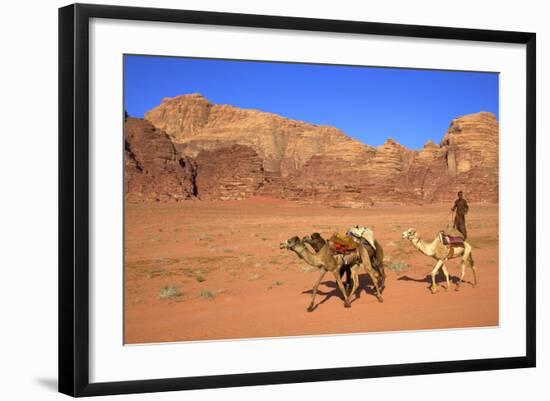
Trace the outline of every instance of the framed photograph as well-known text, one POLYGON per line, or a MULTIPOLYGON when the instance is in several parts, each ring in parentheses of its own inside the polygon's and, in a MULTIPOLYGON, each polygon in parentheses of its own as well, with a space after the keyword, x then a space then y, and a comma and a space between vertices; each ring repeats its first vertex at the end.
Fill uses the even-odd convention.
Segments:
POLYGON ((59 9, 59 391, 74 396, 85 396, 535 367, 535 81, 535 33, 159 9, 77 4, 59 9))

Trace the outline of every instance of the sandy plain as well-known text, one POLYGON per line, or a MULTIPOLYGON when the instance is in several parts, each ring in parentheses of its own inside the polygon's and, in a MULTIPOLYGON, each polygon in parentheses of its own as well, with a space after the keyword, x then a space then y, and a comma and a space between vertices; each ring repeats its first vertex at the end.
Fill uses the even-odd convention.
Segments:
MULTIPOLYGON (((302 204, 267 198, 254 198, 241 201, 188 201, 176 203, 127 203, 125 214, 125 259, 124 274, 125 344, 350 333, 492 326, 498 325, 499 301, 498 204, 471 204, 467 221, 474 259, 478 270, 478 287, 463 283, 459 291, 442 289, 433 296, 429 290, 429 273, 436 261, 417 251, 410 242, 401 239, 401 232, 413 226, 424 240, 430 240, 450 222, 450 205, 375 205, 368 209, 345 209, 302 204), (351 308, 345 308, 332 278, 327 274, 319 288, 314 312, 307 311, 313 285, 318 274, 291 252, 279 249, 279 243, 295 235, 302 236, 317 231, 326 237, 335 232, 343 232, 353 224, 361 224, 372 228, 385 250, 387 279, 383 303, 379 303, 370 290, 369 281, 362 271, 359 297, 354 300, 351 308)), ((459 273, 460 259, 446 263, 451 276, 456 279, 459 273)), ((465 280, 472 281, 471 272, 467 270, 465 280)))

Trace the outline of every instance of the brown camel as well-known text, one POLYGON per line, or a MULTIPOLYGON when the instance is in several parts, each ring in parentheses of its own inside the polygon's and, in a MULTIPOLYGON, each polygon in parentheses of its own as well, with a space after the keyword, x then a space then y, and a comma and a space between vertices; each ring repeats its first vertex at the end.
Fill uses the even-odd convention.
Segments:
MULTIPOLYGON (((311 246, 316 253, 326 244, 326 240, 317 232, 313 232, 310 236, 304 236, 302 239, 303 242, 311 246)), ((346 277, 344 284, 347 289, 349 289, 352 287, 351 280, 351 273, 352 261, 355 265, 355 259, 345 258, 344 260, 344 264, 340 270, 340 277, 343 278, 345 273, 346 277)))
POLYGON ((340 270, 344 264, 333 256, 333 252, 330 248, 330 242, 326 242, 324 246, 316 253, 309 251, 303 241, 299 237, 295 236, 280 244, 280 249, 287 249, 293 251, 300 258, 310 265, 318 268, 320 274, 313 288, 311 301, 307 309, 310 313, 313 309, 318 286, 327 272, 331 272, 333 275, 344 298, 344 307, 350 307, 349 298, 340 277, 340 270))
MULTIPOLYGON (((386 277, 383 265, 383 248, 377 240, 374 240, 376 250, 368 243, 352 236, 357 244, 362 243, 365 252, 364 257, 368 254, 368 256, 372 269, 373 267, 372 274, 369 274, 373 280, 373 284, 376 278, 380 294, 382 293, 385 287, 385 279, 386 277)), ((346 273, 346 279, 345 286, 349 289, 351 286, 351 271, 353 266, 360 263, 361 259, 361 255, 359 253, 359 247, 356 251, 348 255, 340 256, 344 264, 340 270, 341 277, 346 273)), ((322 236, 317 232, 303 238, 302 241, 308 244, 317 252, 324 246, 326 242, 322 236)), ((350 296, 353 292, 353 289, 350 293, 350 296)), ((358 284, 358 280, 357 283, 356 288, 358 284)))
MULTIPOLYGON (((385 273, 383 263, 383 251, 381 246, 376 240, 375 242, 376 250, 369 244, 359 240, 356 240, 357 248, 363 268, 372 280, 376 292, 376 296, 379 302, 383 302, 383 299, 381 295, 385 287, 385 273), (380 260, 380 263, 375 267, 373 267, 372 261, 377 261, 380 260)), ((352 275, 353 287, 350 294, 354 294, 359 284, 357 269, 352 269, 352 275)))

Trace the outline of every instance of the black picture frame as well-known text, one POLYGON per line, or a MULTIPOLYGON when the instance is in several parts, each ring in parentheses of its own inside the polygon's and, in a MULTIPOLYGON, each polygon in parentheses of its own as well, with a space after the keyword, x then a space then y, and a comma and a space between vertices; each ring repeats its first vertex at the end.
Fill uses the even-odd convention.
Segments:
POLYGON ((98 5, 74 4, 59 9, 59 344, 59 391, 72 396, 87 396, 244 386, 411 375, 535 367, 536 362, 536 252, 536 102, 536 34, 532 33, 379 23, 258 15, 98 5), (157 379, 114 382, 89 383, 89 193, 89 99, 89 22, 91 18, 99 18, 278 29, 395 36, 524 44, 526 48, 526 150, 527 154, 526 179, 526 323, 526 355, 517 357, 355 367, 157 379))

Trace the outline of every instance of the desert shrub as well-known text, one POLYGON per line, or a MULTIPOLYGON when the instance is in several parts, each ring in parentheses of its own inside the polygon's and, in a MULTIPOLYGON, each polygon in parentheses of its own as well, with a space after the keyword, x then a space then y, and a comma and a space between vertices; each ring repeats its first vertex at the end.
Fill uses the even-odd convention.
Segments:
POLYGON ((262 276, 258 273, 253 273, 249 278, 250 281, 254 281, 260 279, 262 276))
POLYGON ((283 284, 281 281, 276 280, 276 281, 273 282, 268 288, 269 290, 275 287, 280 286, 283 284))
POLYGON ((205 290, 204 290, 199 293, 199 297, 200 297, 204 299, 211 299, 215 296, 214 295, 211 291, 205 290))
POLYGON ((400 260, 396 260, 390 262, 386 264, 386 267, 390 270, 396 272, 400 272, 405 271, 409 268, 406 262, 400 260))
POLYGON ((201 233, 196 239, 200 241, 212 241, 212 240, 211 236, 207 233, 201 233))
POLYGON ((162 288, 159 293, 159 298, 162 299, 171 299, 176 298, 181 296, 182 294, 181 290, 176 286, 175 285, 171 285, 162 288))

